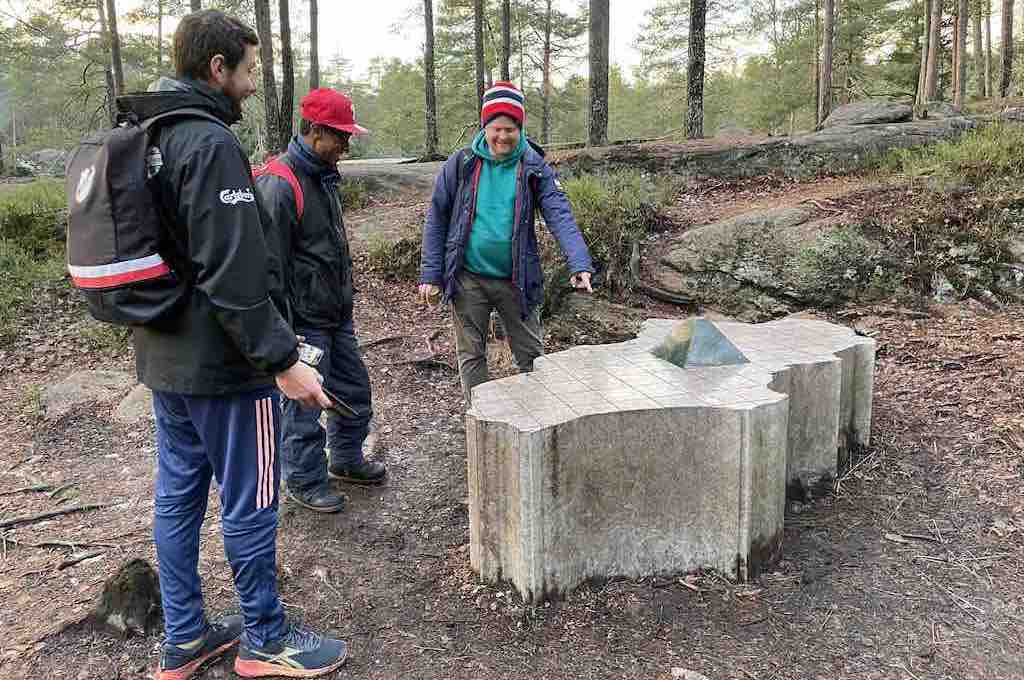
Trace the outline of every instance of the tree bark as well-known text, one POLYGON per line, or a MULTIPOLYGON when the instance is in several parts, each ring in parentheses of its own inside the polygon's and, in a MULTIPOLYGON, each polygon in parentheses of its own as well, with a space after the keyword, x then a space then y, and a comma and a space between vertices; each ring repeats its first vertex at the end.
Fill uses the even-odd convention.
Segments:
POLYGON ((966 52, 968 24, 968 0, 958 0, 957 7, 956 27, 955 68, 954 108, 962 108, 966 91, 967 57, 966 52))
POLYGON ((110 54, 114 79, 116 97, 124 93, 124 80, 120 41, 117 23, 117 19, 116 0, 106 0, 109 36, 110 40, 110 54))
POLYGON ((290 141, 293 133, 293 104, 295 84, 294 73, 294 60, 291 41, 289 0, 279 0, 279 14, 281 47, 282 79, 280 103, 280 127, 279 138, 283 147, 290 141))
POLYGON ((501 15, 501 32, 502 36, 500 66, 502 80, 507 81, 511 79, 510 73, 511 31, 511 11, 510 0, 502 0, 501 15))
POLYGON ((192 12, 200 11, 202 9, 201 4, 201 0, 191 0, 190 7, 192 12))
POLYGON ((926 107, 927 98, 926 94, 927 72, 927 68, 930 50, 930 19, 931 13, 930 0, 925 0, 923 11, 923 27, 918 80, 915 105, 917 110, 916 112, 919 117, 926 107))
POLYGON ((1002 0, 1002 39, 1001 43, 1002 61, 1002 68, 999 91, 1000 97, 1008 96, 1012 77, 1013 57, 1013 20, 1014 0, 1002 0))
POLYGON ((821 71, 821 15, 820 0, 815 0, 814 21, 814 45, 813 78, 815 90, 814 102, 815 106, 815 129, 819 126, 822 121, 819 116, 820 112, 818 103, 821 97, 820 93, 821 83, 820 75, 821 71))
POLYGON ((589 33, 589 105, 588 142, 590 146, 604 146, 607 142, 609 77, 609 45, 610 31, 609 0, 590 0, 589 33))
POLYGON ((320 74, 318 52, 319 47, 318 30, 318 0, 309 0, 310 24, 310 61, 309 84, 310 90, 319 88, 320 74))
MULTIPOLYGON (((116 88, 111 65, 111 61, 108 59, 104 66, 104 80, 107 94, 106 99, 108 119, 111 126, 116 125, 116 88)), ((96 0, 96 5, 97 13, 100 25, 102 40, 105 47, 109 53, 110 38, 106 16, 106 12, 104 0, 96 0)))
POLYGON ((551 122, 551 93, 552 89, 551 78, 551 56, 552 10, 552 0, 546 0, 546 7, 544 31, 542 83, 542 144, 550 144, 551 122))
POLYGON ((425 100, 426 109, 425 118, 425 137, 426 155, 429 159, 437 154, 438 140, 436 106, 436 90, 434 52, 434 32, 432 0, 424 0, 425 40, 424 54, 425 100))
POLYGON ((985 97, 993 97, 992 63, 991 8, 991 0, 983 0, 985 4, 985 58, 984 69, 985 97))
POLYGON ((263 84, 263 92, 267 137, 267 152, 276 153, 282 150, 283 145, 279 135, 281 130, 280 119, 280 114, 274 70, 273 41, 270 13, 269 0, 255 0, 254 6, 257 29, 260 40, 260 55, 263 84))
POLYGON ((832 93, 833 52, 834 44, 835 22, 835 0, 825 0, 824 5, 822 52, 818 108, 818 115, 819 125, 824 122, 831 112, 832 93))
POLYGON ((686 123, 687 139, 699 139, 704 137, 703 123, 704 119, 703 102, 703 95, 705 75, 705 44, 706 0, 690 0, 690 18, 688 56, 687 105, 687 119, 686 123))
POLYGON ((482 99, 485 91, 484 78, 485 65, 484 54, 483 23, 483 0, 474 0, 474 37, 475 71, 477 102, 477 117, 479 122, 482 111, 482 99))
POLYGON ((930 0, 931 4, 930 13, 930 26, 929 49, 927 67, 924 99, 925 103, 935 100, 938 79, 940 46, 940 33, 942 18, 942 0, 930 0))
POLYGON ((974 76, 974 82, 977 96, 981 97, 985 97, 984 74, 984 59, 982 25, 982 15, 983 9, 981 0, 975 0, 975 7, 972 13, 973 38, 974 76))
POLYGON ((163 44, 163 27, 164 5, 164 0, 158 0, 157 33, 157 68, 158 76, 162 66, 163 44))

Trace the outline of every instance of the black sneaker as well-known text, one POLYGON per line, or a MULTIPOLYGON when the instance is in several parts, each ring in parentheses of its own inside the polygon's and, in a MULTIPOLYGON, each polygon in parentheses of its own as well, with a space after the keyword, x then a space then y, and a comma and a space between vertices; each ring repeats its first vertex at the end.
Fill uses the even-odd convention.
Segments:
POLYGON ((201 641, 187 647, 166 643, 162 645, 160 664, 155 676, 156 680, 186 680, 198 672, 205 663, 220 656, 238 642, 243 629, 243 617, 239 615, 232 615, 210 624, 201 641))
POLYGON ((335 513, 341 511, 345 504, 345 497, 331 489, 328 484, 325 482, 308 489, 296 489, 286 484, 285 488, 287 496, 292 500, 305 508, 322 513, 335 513))
POLYGON ((347 656, 347 644, 343 641, 325 637, 291 624, 283 638, 259 647, 251 646, 243 638, 234 666, 235 673, 243 677, 268 677, 279 676, 301 678, 314 677, 328 673, 342 666, 347 656))
POLYGON ((387 474, 387 468, 383 463, 372 461, 365 461, 359 464, 349 465, 331 464, 328 469, 329 477, 353 484, 364 485, 379 485, 385 481, 387 474))

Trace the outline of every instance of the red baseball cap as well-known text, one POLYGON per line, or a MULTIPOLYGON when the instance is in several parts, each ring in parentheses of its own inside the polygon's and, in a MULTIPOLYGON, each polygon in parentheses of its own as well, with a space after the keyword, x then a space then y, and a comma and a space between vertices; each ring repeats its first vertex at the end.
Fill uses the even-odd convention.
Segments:
POLYGON ((356 135, 366 134, 370 131, 356 123, 352 101, 347 95, 330 88, 319 88, 309 92, 300 102, 301 117, 309 122, 356 135))

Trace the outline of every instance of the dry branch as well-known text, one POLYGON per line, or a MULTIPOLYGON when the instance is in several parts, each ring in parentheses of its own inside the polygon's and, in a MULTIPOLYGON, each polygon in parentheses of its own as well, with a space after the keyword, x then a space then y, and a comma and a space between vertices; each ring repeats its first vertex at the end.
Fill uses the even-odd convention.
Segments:
POLYGON ((0 529, 3 529, 25 524, 31 524, 55 517, 80 512, 84 512, 102 508, 111 507, 111 504, 90 504, 88 505, 76 506, 69 508, 26 516, 22 517, 18 517, 0 522, 0 529))

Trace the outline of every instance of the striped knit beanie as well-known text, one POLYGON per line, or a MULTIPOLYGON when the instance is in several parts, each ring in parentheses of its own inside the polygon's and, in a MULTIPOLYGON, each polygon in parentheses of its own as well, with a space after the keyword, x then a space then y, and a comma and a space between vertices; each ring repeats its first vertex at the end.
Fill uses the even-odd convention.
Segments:
POLYGON ((485 126, 498 115, 505 115, 513 119, 521 130, 525 122, 525 98, 523 92, 510 82, 504 81, 498 81, 484 93, 481 109, 481 125, 485 126))

